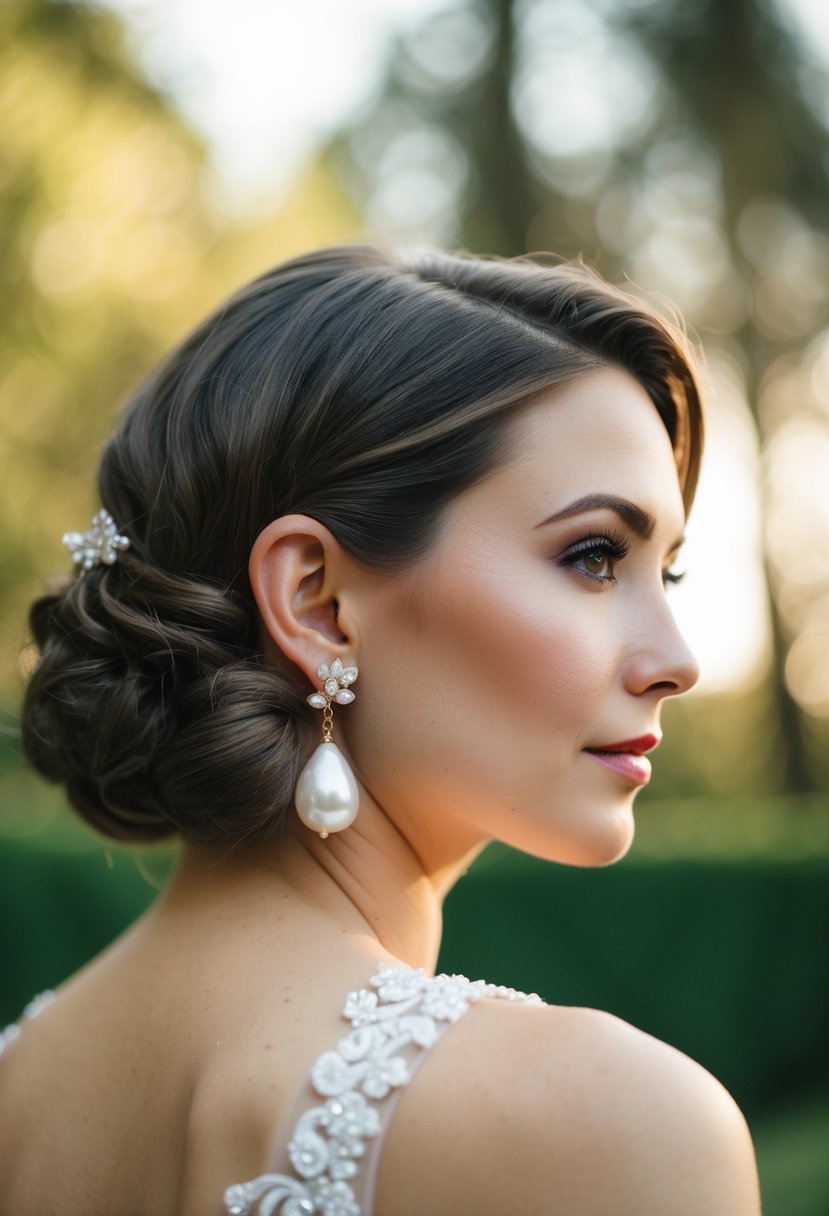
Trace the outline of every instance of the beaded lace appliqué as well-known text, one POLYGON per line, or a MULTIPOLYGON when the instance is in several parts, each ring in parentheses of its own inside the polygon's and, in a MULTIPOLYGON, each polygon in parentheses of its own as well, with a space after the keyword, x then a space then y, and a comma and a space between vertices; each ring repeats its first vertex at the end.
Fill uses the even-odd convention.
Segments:
POLYGON ((442 1032, 439 1023, 455 1023, 480 997, 494 997, 542 1005, 540 997, 459 976, 426 977, 421 969, 402 966, 384 968, 370 980, 371 988, 349 993, 342 1013, 353 1029, 340 1040, 336 1049, 322 1054, 311 1070, 311 1085, 324 1102, 306 1111, 297 1122, 287 1151, 295 1176, 273 1173, 227 1188, 223 1199, 228 1216, 341 1216, 362 1216, 350 1182, 356 1178, 367 1141, 377 1136, 381 1130, 380 1114, 369 1102, 381 1100, 411 1079, 411 1064, 400 1052, 407 1047, 430 1048, 442 1032))

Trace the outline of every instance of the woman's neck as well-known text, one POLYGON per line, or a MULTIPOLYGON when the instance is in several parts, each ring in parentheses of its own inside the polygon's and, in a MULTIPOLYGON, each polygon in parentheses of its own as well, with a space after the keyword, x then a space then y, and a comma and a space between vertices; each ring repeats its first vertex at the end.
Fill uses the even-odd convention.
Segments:
POLYGON ((323 840, 293 822, 280 841, 242 847, 186 845, 178 870, 156 907, 156 917, 199 916, 206 924, 220 921, 224 935, 233 933, 234 924, 251 943, 259 934, 307 934, 322 951, 328 939, 341 949, 344 933, 366 951, 389 955, 413 966, 434 971, 440 944, 443 898, 482 846, 478 845, 452 858, 444 847, 442 857, 426 859, 374 805, 365 809, 349 829, 323 840))

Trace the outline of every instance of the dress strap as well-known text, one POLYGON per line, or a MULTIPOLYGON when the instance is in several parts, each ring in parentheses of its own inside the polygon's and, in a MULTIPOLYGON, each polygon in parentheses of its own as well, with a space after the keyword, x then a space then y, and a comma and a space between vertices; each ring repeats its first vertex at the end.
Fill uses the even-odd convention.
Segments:
POLYGON ((266 1174, 226 1189, 224 1199, 227 1216, 371 1216, 383 1138, 402 1092, 426 1054, 451 1024, 459 1020, 474 1002, 485 996, 542 1005, 540 997, 458 976, 426 977, 422 969, 399 966, 384 968, 370 980, 371 987, 348 994, 342 1015, 352 1027, 333 1049, 320 1056, 311 1070, 309 1088, 302 1093, 302 1112, 293 1124, 289 1143, 280 1137, 266 1174))

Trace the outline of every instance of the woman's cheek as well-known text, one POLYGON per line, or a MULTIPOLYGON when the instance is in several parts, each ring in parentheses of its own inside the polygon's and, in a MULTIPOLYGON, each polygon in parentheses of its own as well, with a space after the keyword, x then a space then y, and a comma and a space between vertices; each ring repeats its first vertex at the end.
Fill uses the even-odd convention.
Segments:
POLYGON ((497 671, 504 698, 536 707, 538 711, 556 718, 578 717, 584 708, 597 709, 607 695, 614 668, 612 639, 606 619, 599 620, 599 605, 566 596, 563 604, 548 603, 543 612, 539 610, 530 615, 516 605, 493 617, 499 644, 490 648, 490 654, 498 656, 488 664, 490 679, 497 671))

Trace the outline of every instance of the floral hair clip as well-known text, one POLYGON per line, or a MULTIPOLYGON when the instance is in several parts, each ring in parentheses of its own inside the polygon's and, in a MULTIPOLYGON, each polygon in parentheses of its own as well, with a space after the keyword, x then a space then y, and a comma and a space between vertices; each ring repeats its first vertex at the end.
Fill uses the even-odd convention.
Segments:
POLYGON ((130 548, 129 538, 119 534, 113 518, 106 509, 100 509, 92 518, 91 527, 86 533, 70 532, 63 535, 62 542, 69 550, 78 573, 86 572, 101 564, 112 565, 116 562, 118 553, 130 548))

